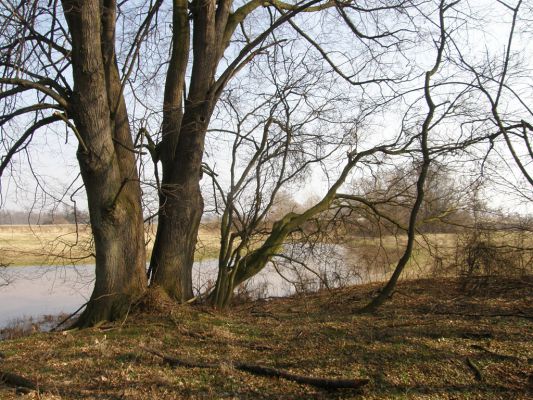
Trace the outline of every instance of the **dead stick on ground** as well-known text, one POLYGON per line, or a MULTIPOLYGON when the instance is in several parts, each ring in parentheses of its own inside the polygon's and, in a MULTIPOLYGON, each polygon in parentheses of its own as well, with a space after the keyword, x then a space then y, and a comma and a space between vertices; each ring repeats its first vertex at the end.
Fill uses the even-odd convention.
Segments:
POLYGON ((481 381, 483 380, 483 377, 479 368, 470 358, 466 358, 466 363, 468 366, 473 372, 475 376, 476 380, 481 381))
POLYGON ((487 348, 480 345, 474 344, 470 346, 475 349, 480 350, 488 354, 497 359, 505 361, 505 360, 518 361, 525 361, 529 364, 533 364, 533 358, 519 357, 511 355, 497 353, 488 349, 487 348))
POLYGON ((515 356, 497 353, 486 348, 480 345, 474 344, 470 346, 475 349, 480 350, 490 355, 495 358, 502 360, 520 360, 520 358, 515 356))
MULTIPOLYGON (((312 377, 294 374, 289 372, 268 367, 257 365, 242 363, 236 363, 232 365, 235 369, 256 375, 281 378, 302 384, 305 384, 324 389, 357 389, 369 383, 369 379, 333 379, 312 377)), ((144 348, 145 351, 162 358, 164 362, 174 367, 180 366, 190 368, 220 368, 220 364, 197 362, 170 357, 152 349, 144 348)))
POLYGON ((517 313, 503 313, 483 314, 461 313, 459 312, 434 310, 430 313, 437 315, 451 315, 464 317, 479 318, 509 317, 522 318, 526 319, 533 320, 533 315, 528 315, 521 312, 517 313))

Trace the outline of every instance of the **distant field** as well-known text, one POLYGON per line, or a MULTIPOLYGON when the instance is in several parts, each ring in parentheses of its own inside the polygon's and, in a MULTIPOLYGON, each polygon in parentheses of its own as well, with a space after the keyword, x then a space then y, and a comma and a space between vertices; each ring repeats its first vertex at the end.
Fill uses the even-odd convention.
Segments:
MULTIPOLYGON (((456 233, 438 233, 417 236, 410 260, 407 265, 403 274, 404 277, 415 278, 425 277, 429 275, 453 275, 454 264, 456 259, 457 245, 460 238, 456 233)), ((380 272, 386 274, 392 272, 396 266, 405 249, 407 237, 403 235, 399 236, 388 235, 381 237, 365 237, 351 239, 345 246, 350 256, 357 258, 360 269, 369 271, 380 272)))
MULTIPOLYGON (((80 264, 93 263, 95 259, 92 255, 94 251, 89 225, 31 225, 0 225, 0 263, 8 265, 44 265, 67 264, 80 264)), ((198 259, 213 258, 217 256, 219 239, 218 230, 203 228, 200 232, 196 257, 198 259)), ((151 253, 155 231, 155 227, 147 227, 146 238, 148 255, 151 253)))
MULTIPOLYGON (((0 225, 0 263, 10 265, 45 265, 94 263, 93 255, 94 250, 90 229, 88 225, 4 225, 0 225)), ((372 270, 382 270, 387 273, 394 267, 402 252, 405 244, 405 237, 386 236, 382 238, 359 238, 351 240, 346 244, 348 255, 358 259, 362 267, 372 270)), ((452 257, 457 238, 455 234, 432 234, 420 239, 415 247, 408 271, 416 276, 426 275, 435 261, 434 256, 427 249, 429 243, 434 254, 436 248, 441 256, 452 257)), ((217 228, 200 228, 196 256, 197 260, 217 257, 219 246, 219 233, 217 228)), ((151 254, 155 235, 155 226, 146 227, 146 239, 148 256, 151 254)))
MULTIPOLYGON (((53 265, 86 264, 94 262, 93 254, 94 250, 89 226, 84 225, 0 225, 0 265, 53 265)), ((454 276, 461 272, 465 265, 465 250, 471 237, 465 234, 445 233, 432 233, 434 234, 418 235, 411 258, 402 276, 404 278, 418 278, 432 276, 454 276)), ((404 235, 395 236, 387 235, 382 237, 360 237, 356 236, 341 238, 339 244, 345 250, 337 255, 342 262, 363 276, 388 276, 394 269, 405 248, 406 239, 404 235)), ((479 238, 479 244, 490 244, 489 252, 481 255, 480 261, 485 262, 492 257, 503 268, 511 268, 529 273, 533 272, 533 235, 504 232, 492 232, 489 238, 479 238)), ((195 260, 217 258, 219 249, 219 230, 213 226, 203 226, 200 230, 195 260)), ((155 226, 146 226, 147 254, 151 255, 155 234, 155 226)), ((328 259, 324 262, 334 264, 336 260, 328 259)))

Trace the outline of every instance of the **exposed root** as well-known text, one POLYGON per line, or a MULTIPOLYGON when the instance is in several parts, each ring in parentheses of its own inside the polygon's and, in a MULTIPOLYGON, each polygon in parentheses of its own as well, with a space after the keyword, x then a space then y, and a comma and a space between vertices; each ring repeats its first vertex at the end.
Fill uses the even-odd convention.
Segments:
MULTIPOLYGON (((326 389, 358 389, 369 383, 369 379, 332 379, 300 375, 291 373, 286 371, 264 366, 244 363, 235 363, 231 366, 238 370, 250 373, 255 375, 281 378, 298 383, 309 385, 319 388, 326 389)), ((145 351, 162 358, 165 363, 174 367, 199 368, 210 368, 217 369, 221 368, 221 364, 199 362, 188 360, 184 360, 168 356, 150 348, 144 348, 145 351)))
POLYGON ((469 358, 467 358, 466 361, 467 366, 472 370, 477 381, 483 381, 483 377, 481 372, 478 366, 469 358))

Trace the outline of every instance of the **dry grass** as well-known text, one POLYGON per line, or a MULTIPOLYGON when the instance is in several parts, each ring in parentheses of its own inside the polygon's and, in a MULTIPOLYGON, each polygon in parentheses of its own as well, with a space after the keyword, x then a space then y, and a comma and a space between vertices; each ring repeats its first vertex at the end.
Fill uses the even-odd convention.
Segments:
MULTIPOLYGON (((91 235, 90 225, 0 225, 0 264, 13 265, 47 265, 80 264, 95 263, 92 255, 94 250, 91 235)), ((206 258, 212 258, 217 256, 219 243, 219 234, 215 229, 201 228, 199 235, 198 248, 196 256, 198 260, 206 258)), ((155 227, 147 227, 146 238, 148 255, 150 255, 155 235, 155 227)))
MULTIPOLYGON (((0 369, 27 376, 50 388, 52 393, 30 394, 24 398, 49 400, 58 399, 372 399, 530 399, 533 394, 533 278, 491 280, 480 296, 464 296, 458 280, 421 280, 402 283, 391 300, 375 315, 359 315, 354 311, 376 291, 377 285, 361 286, 283 299, 242 303, 227 313, 220 313, 201 306, 187 307, 162 304, 157 313, 135 312, 123 323, 110 326, 110 330, 96 329, 73 332, 39 334, 22 339, 0 342, 0 351, 4 356, 0 369), (368 378, 372 381, 361 393, 348 390, 329 392, 277 379, 252 376, 231 368, 232 361, 242 361, 285 369, 296 373, 327 377, 368 378), (141 347, 147 346, 175 357, 221 363, 220 369, 170 368, 141 347), (479 381, 468 359, 482 375, 479 381)), ((14 389, 0 386, 0 399, 17 399, 14 389)))
MULTIPOLYGON (((417 235, 411 258, 404 271, 403 277, 413 279, 436 275, 441 276, 453 275, 450 270, 454 262, 457 245, 458 235, 453 233, 443 233, 441 234, 433 234, 417 235)), ((353 239, 347 244, 348 254, 358 261, 358 267, 364 271, 372 271, 386 275, 393 271, 405 249, 407 239, 405 235, 394 236, 387 235, 380 238, 372 237, 362 237, 353 239)))
MULTIPOLYGON (((465 234, 445 233, 436 233, 417 235, 411 258, 408 263, 402 275, 403 279, 417 279, 430 276, 443 277, 456 276, 463 272, 465 247, 471 239, 471 233, 466 232, 465 234)), ((384 274, 392 273, 404 251, 407 239, 405 235, 394 236, 387 235, 380 238, 370 237, 361 237, 350 240, 347 246, 350 256, 359 261, 358 267, 362 270, 372 271, 384 274)), ((533 246, 533 234, 526 232, 489 231, 482 236, 482 240, 499 249, 503 253, 507 252, 508 256, 512 258, 521 257, 530 264, 522 269, 532 274, 531 263, 531 250, 533 246)), ((506 265, 502 265, 501 272, 505 274, 506 265)))
POLYGON ((11 265, 44 265, 78 263, 88 263, 93 262, 92 254, 92 247, 90 227, 85 225, 43 225, 0 225, 0 263, 11 265))

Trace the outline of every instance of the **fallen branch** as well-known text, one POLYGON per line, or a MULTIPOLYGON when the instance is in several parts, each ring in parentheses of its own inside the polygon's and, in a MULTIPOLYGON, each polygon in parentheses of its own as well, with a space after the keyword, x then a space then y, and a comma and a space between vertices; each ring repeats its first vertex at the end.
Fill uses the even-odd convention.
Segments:
POLYGON ((533 363, 533 359, 529 358, 523 358, 511 355, 497 353, 482 346, 480 345, 474 344, 470 346, 475 349, 480 350, 486 353, 495 358, 503 361, 507 360, 514 361, 522 361, 525 359, 529 364, 533 363))
POLYGON ((467 366, 472 370, 474 374, 477 381, 482 381, 483 379, 483 377, 479 368, 470 358, 467 358, 466 361, 467 366))
MULTIPOLYGON (((327 389, 357 389, 369 383, 369 379, 333 379, 312 377, 294 374, 289 372, 259 365, 243 363, 233 363, 233 368, 256 375, 281 378, 302 384, 310 385, 318 388, 327 389)), ((173 367, 202 368, 211 368, 216 369, 220 368, 220 364, 199 362, 179 359, 165 355, 153 349, 144 348, 144 350, 163 359, 164 362, 173 367)))
POLYGON ((54 327, 49 331, 53 332, 56 332, 60 326, 64 325, 65 323, 78 314, 81 309, 85 307, 89 302, 86 302, 82 305, 75 311, 69 315, 61 321, 54 327))
POLYGON ((333 379, 312 377, 294 374, 285 371, 258 365, 240 363, 235 365, 235 368, 239 370, 262 376, 267 376, 281 378, 302 384, 310 385, 316 387, 326 389, 337 389, 346 388, 357 389, 369 383, 369 379, 333 379))
POLYGON ((450 315, 466 317, 475 318, 486 318, 501 317, 518 318, 522 318, 526 319, 533 320, 533 315, 529 315, 522 312, 514 313, 502 313, 482 314, 468 313, 464 313, 449 311, 444 311, 436 310, 431 312, 432 314, 441 315, 450 315))

